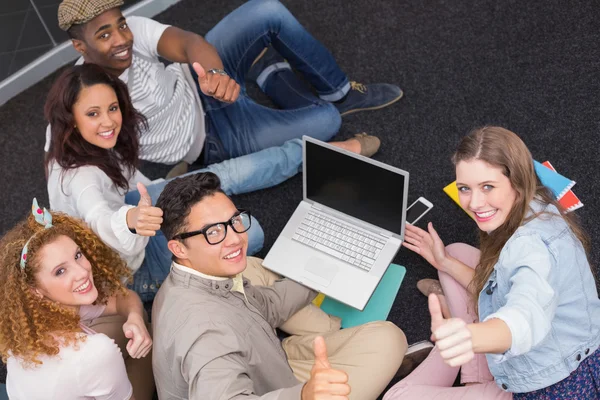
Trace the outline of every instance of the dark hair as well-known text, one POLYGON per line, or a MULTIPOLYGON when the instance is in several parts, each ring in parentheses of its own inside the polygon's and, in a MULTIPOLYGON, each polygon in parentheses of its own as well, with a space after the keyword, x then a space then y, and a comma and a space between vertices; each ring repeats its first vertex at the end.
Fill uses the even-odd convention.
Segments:
POLYGON ((85 24, 73 24, 67 31, 68 36, 72 39, 80 40, 84 41, 84 35, 83 31, 85 24))
POLYGON ((219 177, 213 173, 207 172, 190 175, 172 180, 164 188, 155 206, 163 210, 163 221, 161 225, 161 229, 165 237, 169 240, 173 239, 177 234, 182 233, 187 224, 186 220, 191 211, 191 208, 206 197, 211 196, 217 193, 224 193, 221 186, 219 177))
POLYGON ((63 172, 83 166, 90 165, 100 168, 112 181, 117 187, 128 190, 128 180, 124 173, 133 174, 138 162, 140 129, 147 129, 147 122, 143 115, 136 111, 133 107, 126 85, 117 78, 112 76, 97 65, 91 64, 84 64, 71 67, 64 71, 52 86, 48 95, 44 110, 45 116, 51 127, 51 134, 49 150, 46 156, 46 173, 49 174, 50 164, 53 159, 63 168, 63 172), (115 147, 109 150, 101 148, 89 143, 79 134, 74 125, 73 106, 77 101, 82 88, 91 86, 104 83, 115 91, 122 116, 122 125, 115 147))

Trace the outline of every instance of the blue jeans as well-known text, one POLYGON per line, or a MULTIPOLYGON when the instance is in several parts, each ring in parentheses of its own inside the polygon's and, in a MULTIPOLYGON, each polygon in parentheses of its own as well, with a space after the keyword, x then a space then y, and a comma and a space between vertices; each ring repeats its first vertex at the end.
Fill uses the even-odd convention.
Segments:
POLYGON ((279 146, 291 139, 300 139, 304 134, 328 142, 338 131, 341 124, 341 117, 336 107, 313 93, 295 74, 291 69, 283 69, 272 73, 262 89, 280 109, 275 109, 259 105, 247 96, 244 81, 252 63, 262 50, 270 45, 307 79, 320 96, 324 96, 331 100, 339 99, 347 92, 349 85, 348 79, 338 66, 330 52, 308 32, 280 2, 275 0, 250 0, 228 15, 206 34, 205 39, 216 48, 228 74, 240 84, 241 90, 238 100, 231 104, 224 103, 202 93, 197 85, 207 116, 207 137, 204 150, 204 161, 206 165, 251 153, 274 146, 279 146))
MULTIPOLYGON (((302 144, 300 139, 287 141, 283 146, 270 148, 248 155, 213 164, 203 169, 190 172, 184 176, 210 171, 220 177, 222 190, 229 195, 251 192, 279 184, 299 172, 302 159, 302 144)), ((169 273, 172 259, 172 255, 167 246, 167 240, 159 230, 156 235, 150 238, 145 250, 145 257, 142 264, 134 276, 134 280, 130 288, 139 294, 143 302, 152 302, 158 289, 169 273)), ((258 221, 253 216, 251 226, 248 232, 248 255, 254 254, 261 250, 264 242, 264 233, 258 221)), ((154 205, 168 181, 163 181, 146 187, 154 205)), ((133 190, 126 194, 125 203, 132 205, 138 205, 140 197, 138 190, 133 190)))

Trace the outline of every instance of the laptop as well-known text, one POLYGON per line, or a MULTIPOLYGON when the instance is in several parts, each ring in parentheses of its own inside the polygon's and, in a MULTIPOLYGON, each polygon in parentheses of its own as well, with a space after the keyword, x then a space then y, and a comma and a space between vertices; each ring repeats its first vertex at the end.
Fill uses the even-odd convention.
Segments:
POLYGON ((359 310, 363 310, 403 241, 406 215, 409 173, 402 170, 339 148, 310 137, 303 136, 303 198, 264 260, 263 265, 269 269, 359 310))

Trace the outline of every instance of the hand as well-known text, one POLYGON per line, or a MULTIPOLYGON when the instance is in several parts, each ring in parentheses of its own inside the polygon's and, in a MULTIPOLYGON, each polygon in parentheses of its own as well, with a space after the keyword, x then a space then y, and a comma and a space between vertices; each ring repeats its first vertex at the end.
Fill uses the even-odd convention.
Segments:
POLYGON ((198 80, 201 91, 206 95, 211 96, 220 101, 228 103, 232 103, 236 101, 240 92, 240 86, 236 81, 227 75, 222 75, 214 73, 207 73, 203 67, 197 62, 192 65, 198 76, 198 80))
POLYGON ((433 227, 432 223, 428 222, 428 231, 427 231, 407 223, 406 225, 405 234, 403 245, 410 250, 420 255, 434 267, 440 271, 444 271, 444 265, 447 260, 448 256, 446 252, 444 244, 433 227))
POLYGON ((130 339, 125 347, 132 358, 141 358, 146 356, 150 352, 152 345, 152 340, 142 316, 136 313, 133 313, 128 316, 127 322, 123 325, 123 329, 126 338, 130 339))
POLYGON ((439 299, 436 294, 430 294, 428 300, 431 317, 431 327, 432 335, 431 339, 435 342, 445 363, 452 367, 462 366, 470 361, 474 358, 472 335, 466 324, 462 319, 456 318, 444 319, 441 310, 439 299))
POLYGON ((332 369, 328 360, 326 346, 323 337, 319 336, 314 339, 314 346, 315 362, 311 372, 311 376, 302 389, 301 400, 347 400, 350 392, 350 387, 348 384, 348 377, 346 373, 338 370, 332 369))
POLYGON ((127 224, 130 229, 135 229, 137 234, 143 236, 154 236, 159 229, 163 221, 162 217, 163 213, 160 208, 152 206, 152 201, 145 186, 140 182, 138 182, 137 187, 140 194, 140 200, 137 207, 130 209, 126 214, 127 224))

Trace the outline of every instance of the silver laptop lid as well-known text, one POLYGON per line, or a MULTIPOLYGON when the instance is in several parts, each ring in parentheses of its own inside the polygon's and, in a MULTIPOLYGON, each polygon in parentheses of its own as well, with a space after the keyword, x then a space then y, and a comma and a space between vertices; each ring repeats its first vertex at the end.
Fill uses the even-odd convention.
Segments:
POLYGON ((307 136, 303 136, 303 199, 312 205, 331 211, 335 214, 347 216, 359 224, 367 224, 371 229, 389 236, 394 236, 403 241, 406 218, 409 173, 381 162, 366 158, 307 136))

